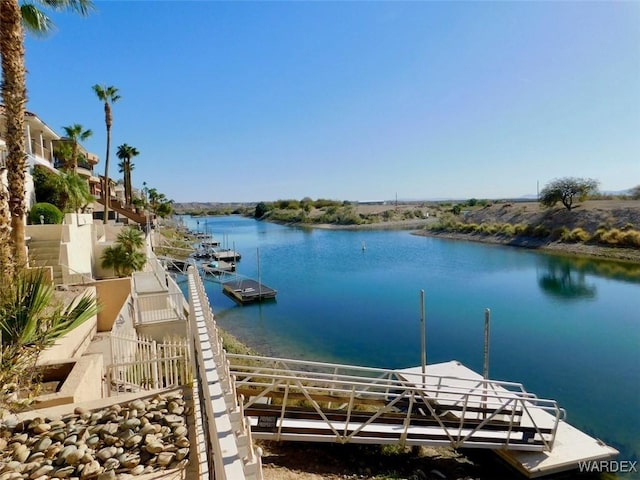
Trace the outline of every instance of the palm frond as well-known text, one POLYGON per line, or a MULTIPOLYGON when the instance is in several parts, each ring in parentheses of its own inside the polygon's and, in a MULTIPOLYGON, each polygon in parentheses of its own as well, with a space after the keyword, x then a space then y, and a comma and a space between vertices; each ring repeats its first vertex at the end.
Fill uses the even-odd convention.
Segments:
POLYGON ((46 14, 31 3, 24 3, 20 6, 23 26, 26 30, 37 36, 44 36, 51 32, 54 28, 54 23, 46 14))
POLYGON ((83 16, 87 16, 91 11, 95 10, 95 6, 92 1, 88 0, 36 0, 42 5, 57 11, 72 11, 78 13, 83 16))

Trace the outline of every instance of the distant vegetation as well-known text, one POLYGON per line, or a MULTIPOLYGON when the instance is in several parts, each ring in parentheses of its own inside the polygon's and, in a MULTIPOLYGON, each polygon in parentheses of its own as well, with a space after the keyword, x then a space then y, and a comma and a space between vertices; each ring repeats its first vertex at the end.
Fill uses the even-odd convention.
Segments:
POLYGON ((540 194, 540 203, 546 207, 554 207, 559 201, 570 211, 574 205, 574 200, 583 201, 590 195, 597 193, 598 181, 593 179, 578 178, 570 177, 564 177, 552 181, 544 187, 540 194))
POLYGON ((362 213, 358 211, 358 204, 347 201, 340 201, 320 198, 316 200, 306 197, 301 200, 286 199, 273 202, 260 202, 256 205, 253 216, 258 219, 286 223, 313 224, 358 225, 420 219, 425 218, 425 206, 420 204, 410 207, 404 205, 400 208, 388 207, 376 212, 362 213))

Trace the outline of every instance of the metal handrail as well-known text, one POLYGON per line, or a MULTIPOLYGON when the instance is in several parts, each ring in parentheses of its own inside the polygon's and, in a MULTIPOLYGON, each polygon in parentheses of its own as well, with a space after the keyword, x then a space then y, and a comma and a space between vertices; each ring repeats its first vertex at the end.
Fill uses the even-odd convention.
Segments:
MULTIPOLYGON (((311 405, 311 410, 319 415, 336 437, 336 441, 344 443, 352 440, 364 428, 372 424, 383 414, 393 410, 401 401, 408 402, 411 408, 417 399, 423 400, 419 407, 429 412, 429 416, 437 422, 454 447, 461 446, 497 418, 506 423, 504 428, 506 436, 502 441, 506 446, 514 443, 514 430, 522 429, 524 418, 528 421, 534 437, 528 447, 520 445, 511 448, 551 450, 554 442, 558 423, 564 414, 554 400, 540 399, 525 390, 519 383, 450 376, 424 375, 433 382, 425 385, 407 380, 398 371, 364 367, 356 367, 326 363, 231 354, 227 354, 228 359, 236 362, 231 365, 231 374, 237 377, 237 387, 250 396, 244 404, 245 409, 256 406, 261 399, 277 393, 287 399, 294 393, 301 394, 311 405), (381 407, 369 419, 347 435, 348 427, 354 405, 366 399, 380 403, 381 407), (348 406, 347 420, 343 428, 338 428, 327 417, 328 411, 320 407, 314 397, 321 397, 323 401, 339 401, 343 408, 348 406), (539 425, 531 411, 536 409, 550 414, 553 421, 546 425, 539 425), (460 421, 455 428, 443 420, 436 410, 450 413, 454 410, 460 421), (471 428, 465 422, 469 421, 472 411, 480 423, 471 428), (338 373, 341 368, 355 372, 360 371, 369 375, 348 375, 338 373), (446 384, 442 379, 463 382, 463 386, 446 384), (332 371, 317 371, 309 367, 322 368, 332 371), (295 364, 299 369, 291 369, 287 364, 295 364), (241 360, 255 363, 238 364, 241 360), (520 391, 509 390, 504 387, 516 388, 520 391), (378 373, 377 377, 372 377, 370 373, 378 373)), ((287 410, 287 402, 283 400, 276 440, 280 439, 283 419, 287 410)), ((406 441, 412 418, 408 408, 404 430, 399 440, 406 441)))

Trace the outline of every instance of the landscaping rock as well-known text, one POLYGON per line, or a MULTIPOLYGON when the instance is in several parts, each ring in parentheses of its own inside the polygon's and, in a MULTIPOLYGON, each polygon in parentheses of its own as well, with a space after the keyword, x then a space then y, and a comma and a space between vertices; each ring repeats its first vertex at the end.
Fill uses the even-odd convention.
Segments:
POLYGON ((70 414, 60 417, 35 418, 27 421, 18 421, 11 416, 0 422, 0 480, 34 480, 57 479, 82 480, 121 480, 132 479, 139 475, 186 465, 189 449, 188 431, 185 426, 186 420, 182 414, 185 410, 185 403, 180 394, 172 394, 166 397, 161 395, 149 400, 139 399, 123 405, 117 404, 98 411, 91 411, 78 407, 70 414))

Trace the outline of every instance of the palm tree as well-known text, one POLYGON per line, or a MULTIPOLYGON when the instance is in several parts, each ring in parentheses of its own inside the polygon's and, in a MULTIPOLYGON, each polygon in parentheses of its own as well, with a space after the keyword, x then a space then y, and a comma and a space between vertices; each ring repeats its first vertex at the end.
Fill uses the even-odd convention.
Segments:
POLYGON ((127 205, 132 205, 132 193, 131 172, 134 168, 134 164, 130 161, 133 157, 139 155, 139 151, 135 148, 125 143, 119 146, 117 152, 117 157, 122 160, 119 165, 119 169, 120 173, 124 173, 125 201, 127 205))
POLYGON ((102 255, 102 260, 101 264, 103 268, 113 268, 115 275, 119 277, 131 275, 133 271, 141 270, 144 266, 146 262, 146 255, 140 250, 144 244, 144 240, 140 231, 130 227, 120 232, 114 245, 105 248, 102 255))
POLYGON ((61 200, 64 204, 61 209, 66 212, 76 212, 94 201, 94 197, 91 194, 86 180, 74 172, 61 172, 56 179, 56 183, 61 200))
MULTIPOLYGON (((16 275, 11 283, 4 285, 0 293, 0 335, 3 343, 0 352, 0 384, 4 385, 14 381, 26 388, 33 389, 31 381, 36 371, 35 367, 38 356, 45 348, 53 344, 55 340, 98 313, 99 307, 96 298, 89 294, 78 297, 66 307, 54 302, 53 288, 44 275, 44 270, 39 269, 34 272, 25 270, 16 275)), ((0 403, 4 403, 4 398, 0 398, 0 403)))
POLYGON ((71 153, 71 165, 65 165, 65 169, 71 169, 75 172, 77 168, 78 153, 79 143, 88 139, 93 133, 90 129, 84 130, 83 126, 79 124, 74 124, 70 126, 64 126, 65 135, 71 143, 72 152, 71 153))
POLYGON ((105 120, 107 139, 105 162, 104 187, 103 195, 104 201, 104 217, 103 222, 105 225, 108 221, 108 215, 110 198, 109 189, 109 158, 110 148, 112 119, 111 104, 114 103, 121 98, 116 87, 112 86, 102 86, 97 84, 92 87, 97 96, 100 101, 104 102, 105 120))
POLYGON ((21 6, 18 0, 1 0, 0 5, 0 55, 2 59, 2 99, 5 106, 6 122, 5 136, 8 151, 7 164, 7 175, 8 191, 0 185, 0 275, 10 274, 15 265, 23 265, 26 259, 25 244, 25 213, 26 207, 24 199, 26 160, 24 130, 24 123, 26 96, 26 89, 24 55, 24 35, 23 24, 26 29, 37 34, 44 34, 51 30, 53 24, 46 14, 37 8, 37 3, 55 10, 71 10, 86 16, 92 7, 91 0, 34 0, 21 6))

